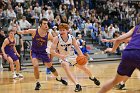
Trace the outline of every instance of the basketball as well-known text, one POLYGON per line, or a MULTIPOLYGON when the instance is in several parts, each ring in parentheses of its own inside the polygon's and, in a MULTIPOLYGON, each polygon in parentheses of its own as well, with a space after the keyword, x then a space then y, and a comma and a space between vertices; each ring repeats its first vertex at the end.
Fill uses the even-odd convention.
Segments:
POLYGON ((86 56, 77 56, 76 61, 78 65, 85 65, 87 62, 88 61, 86 56))

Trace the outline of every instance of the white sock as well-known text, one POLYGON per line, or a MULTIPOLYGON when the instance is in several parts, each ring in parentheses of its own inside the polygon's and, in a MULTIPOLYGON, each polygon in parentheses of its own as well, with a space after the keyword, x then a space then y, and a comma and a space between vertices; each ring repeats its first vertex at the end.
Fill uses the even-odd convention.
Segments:
POLYGON ((61 80, 61 76, 58 75, 56 78, 59 80, 61 80))
POLYGON ((15 75, 17 73, 14 72, 11 74, 15 75))
POLYGON ((121 85, 125 84, 122 80, 120 83, 121 85))
POLYGON ((93 79, 96 77, 92 76, 89 78, 93 79))

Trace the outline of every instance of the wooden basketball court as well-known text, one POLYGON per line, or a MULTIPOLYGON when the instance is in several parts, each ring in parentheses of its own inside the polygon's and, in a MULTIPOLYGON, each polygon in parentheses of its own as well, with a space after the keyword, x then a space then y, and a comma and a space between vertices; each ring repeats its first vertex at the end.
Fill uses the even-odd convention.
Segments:
MULTIPOLYGON (((23 73, 24 77, 23 79, 13 79, 11 78, 12 76, 10 71, 6 71, 6 70, 0 72, 0 93, 75 93, 74 90, 75 86, 74 85, 67 77, 64 71, 60 65, 55 65, 55 66, 62 77, 68 81, 68 86, 65 86, 55 80, 55 78, 52 74, 46 75, 45 68, 41 66, 40 69, 40 82, 42 87, 41 88, 39 91, 35 91, 34 89, 35 85, 35 81, 32 67, 24 67, 23 71, 22 69, 22 75, 23 73)), ((105 62, 89 63, 87 66, 100 81, 102 86, 102 84, 103 84, 109 79, 115 76, 117 67, 119 63, 119 61, 114 61, 112 62, 105 62)), ((71 72, 72 70, 74 74, 77 79, 82 86, 82 91, 78 92, 81 93, 96 93, 100 88, 100 86, 96 86, 93 82, 89 80, 87 75, 86 75, 76 67, 71 67, 71 72)), ((126 89, 122 90, 113 89, 107 93, 140 93, 140 71, 136 70, 135 71, 132 76, 127 82, 126 85, 126 89)))

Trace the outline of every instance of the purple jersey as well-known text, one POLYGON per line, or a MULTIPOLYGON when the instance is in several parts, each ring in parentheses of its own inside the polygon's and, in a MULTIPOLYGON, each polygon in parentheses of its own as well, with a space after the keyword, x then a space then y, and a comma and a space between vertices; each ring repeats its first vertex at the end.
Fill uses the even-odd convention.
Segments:
POLYGON ((130 49, 140 49, 140 24, 136 26, 133 33, 132 38, 126 48, 127 50, 130 49))
POLYGON ((31 50, 34 52, 40 53, 45 52, 47 51, 45 49, 47 48, 48 34, 44 37, 41 37, 38 32, 38 28, 36 31, 36 33, 34 37, 33 39, 32 37, 32 45, 31 50))
POLYGON ((14 51, 15 41, 11 42, 9 38, 8 37, 9 42, 8 46, 7 44, 5 48, 5 52, 9 58, 10 57, 11 57, 13 61, 19 60, 18 59, 18 58, 14 51))
POLYGON ((8 54, 12 52, 14 52, 14 51, 15 39, 12 43, 8 37, 9 43, 10 44, 6 45, 5 49, 5 53, 8 54))

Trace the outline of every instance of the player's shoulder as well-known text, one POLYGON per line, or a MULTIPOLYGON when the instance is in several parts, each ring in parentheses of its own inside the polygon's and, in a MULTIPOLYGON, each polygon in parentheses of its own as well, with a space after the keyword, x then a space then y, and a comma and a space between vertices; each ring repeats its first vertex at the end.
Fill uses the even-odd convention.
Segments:
POLYGON ((6 39, 5 37, 4 43, 9 43, 9 41, 8 36, 6 39))

